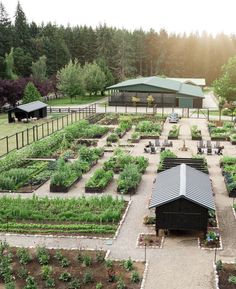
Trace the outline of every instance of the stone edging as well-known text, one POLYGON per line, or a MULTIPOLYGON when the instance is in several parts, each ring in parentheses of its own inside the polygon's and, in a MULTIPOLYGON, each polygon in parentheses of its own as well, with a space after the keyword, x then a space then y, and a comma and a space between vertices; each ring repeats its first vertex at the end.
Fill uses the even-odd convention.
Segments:
POLYGON ((216 269, 216 265, 213 261, 213 270, 214 274, 215 288, 218 289, 219 289, 219 277, 218 273, 216 269))
MULTIPOLYGON (((151 249, 162 249, 164 244, 164 237, 161 237, 161 242, 160 246, 146 246, 146 247, 146 248, 151 249)), ((136 244, 136 248, 139 248, 144 249, 145 247, 145 246, 137 245, 139 244, 139 239, 140 235, 153 235, 153 233, 140 233, 137 238, 136 244)))
MULTIPOLYGON (((89 239, 104 240, 108 240, 112 239, 108 237, 104 237, 88 236, 82 236, 58 235, 52 235, 34 234, 23 234, 9 233, 5 233, 4 236, 6 236, 29 237, 33 238, 34 237, 38 237, 47 239, 48 238, 52 238, 67 239, 65 238, 72 239, 89 239)), ((1 236, 1 232, 0 234, 1 236)))
MULTIPOLYGON (((87 236, 83 236, 57 235, 52 235, 34 234, 22 234, 10 233, 6 233, 2 236, 6 236, 29 237, 33 238, 34 237, 47 238, 45 239, 51 238, 55 238, 64 239, 68 238, 69 239, 76 239, 74 240, 83 239, 89 239, 100 240, 104 240, 117 239, 120 229, 122 225, 125 220, 127 213, 132 201, 130 200, 128 203, 127 207, 120 222, 113 238, 111 237, 105 237, 87 236)), ((2 234, 3 233, 0 233, 0 237, 2 234)))
MULTIPOLYGON (((113 240, 116 240, 120 231, 121 227, 125 220, 129 209, 131 205, 132 201, 133 200, 129 200, 127 207, 124 213, 122 218, 119 223, 118 227, 115 234, 113 238, 113 240)), ((109 237, 108 239, 110 239, 109 237)))
POLYGON ((145 264, 145 267, 144 271, 141 285, 140 289, 144 289, 145 288, 145 284, 147 276, 149 265, 149 264, 147 261, 145 264))
POLYGON ((233 206, 232 208, 233 214, 236 221, 236 212, 233 206))
POLYGON ((218 248, 213 248, 201 247, 200 242, 200 238, 198 238, 198 248, 204 250, 215 251, 215 250, 219 251, 223 250, 223 248, 221 236, 219 237, 219 241, 220 247, 218 248))

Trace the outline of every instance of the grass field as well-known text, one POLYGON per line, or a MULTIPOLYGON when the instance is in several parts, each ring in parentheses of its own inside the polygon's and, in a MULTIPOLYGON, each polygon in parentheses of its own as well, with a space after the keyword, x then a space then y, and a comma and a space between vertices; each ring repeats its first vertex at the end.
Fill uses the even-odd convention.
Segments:
POLYGON ((65 106, 76 105, 87 104, 98 101, 104 98, 104 96, 98 95, 86 95, 86 96, 75 98, 72 99, 67 97, 66 98, 62 98, 52 99, 47 102, 48 105, 51 106, 65 106))
MULTIPOLYGON (((51 114, 48 114, 48 117, 40 120, 28 123, 8 123, 7 114, 0 114, 0 157, 6 153, 7 151, 6 139, 1 139, 7 136, 11 136, 8 140, 9 151, 10 151, 16 148, 16 138, 15 133, 19 133, 18 137, 18 141, 19 147, 23 147, 23 140, 25 144, 27 140, 27 133, 26 129, 29 129, 28 133, 29 135, 29 143, 33 143, 33 129, 30 129, 34 126, 44 124, 43 127, 40 127, 37 132, 36 139, 40 139, 49 134, 50 134, 57 129, 57 123, 56 119, 59 118, 58 125, 59 129, 63 127, 63 125, 61 117, 67 115, 64 113, 55 113, 51 114), (53 125, 51 121, 55 119, 54 123, 53 125), (24 133, 21 133, 20 132, 24 131, 24 133), (49 124, 47 125, 48 120, 49 124)), ((68 114, 68 123, 71 124, 71 116, 72 115, 68 114)), ((67 123, 66 116, 64 120, 64 125, 68 124, 67 123)))
POLYGON ((34 122, 24 123, 19 122, 17 123, 8 123, 8 115, 6 114, 0 114, 0 140, 2 137, 9 136, 16 133, 39 124, 41 124, 46 122, 49 120, 55 119, 59 117, 61 117, 66 114, 60 113, 54 113, 52 114, 48 113, 48 117, 34 122))

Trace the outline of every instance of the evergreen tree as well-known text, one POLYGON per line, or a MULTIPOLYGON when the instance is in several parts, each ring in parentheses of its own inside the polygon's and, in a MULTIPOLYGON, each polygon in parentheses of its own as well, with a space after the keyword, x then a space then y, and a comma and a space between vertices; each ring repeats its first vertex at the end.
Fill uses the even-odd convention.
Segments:
POLYGON ((41 98, 41 96, 39 92, 35 86, 32 82, 28 82, 28 83, 25 88, 24 91, 24 95, 22 101, 23 104, 29 103, 35 101, 40 100, 41 98))
POLYGON ((97 94, 98 91, 102 92, 103 91, 104 91, 106 84, 106 80, 104 72, 101 69, 96 62, 91 63, 93 64, 88 64, 86 63, 83 69, 84 73, 84 79, 86 91, 92 94, 92 93, 97 94))
POLYGON ((22 48, 18 47, 14 49, 13 57, 14 55, 14 65, 16 73, 19 76, 26 77, 30 76, 31 72, 31 70, 32 58, 30 53, 24 51, 22 48))
POLYGON ((12 30, 10 18, 9 18, 4 6, 3 5, 1 1, 0 4, 0 56, 4 56, 6 52, 10 51, 10 50, 12 46, 12 30))
POLYGON ((72 60, 63 68, 57 73, 57 86, 58 90, 66 96, 70 97, 71 99, 83 94, 84 92, 84 83, 83 79, 82 70, 79 63, 77 59, 73 62, 72 60))
POLYGON ((32 63, 32 74, 33 78, 39 81, 44 81, 46 78, 46 73, 47 69, 46 60, 48 59, 44 55, 40 57, 38 61, 32 63))
POLYGON ((25 50, 26 51, 30 52, 31 45, 30 36, 29 26, 24 12, 21 6, 20 2, 18 2, 17 5, 15 16, 15 25, 14 30, 15 28, 14 45, 15 47, 19 47, 25 50))
POLYGON ((17 77, 17 76, 14 71, 14 55, 13 57, 14 50, 12 47, 9 54, 6 53, 5 56, 6 73, 6 77, 13 80, 18 78, 17 77))

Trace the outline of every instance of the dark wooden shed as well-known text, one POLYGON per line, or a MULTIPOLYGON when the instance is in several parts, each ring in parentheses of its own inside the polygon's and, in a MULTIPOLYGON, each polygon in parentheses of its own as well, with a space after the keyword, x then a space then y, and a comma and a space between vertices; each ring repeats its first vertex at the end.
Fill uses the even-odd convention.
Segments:
POLYGON ((215 210, 213 194, 211 183, 208 175, 185 164, 181 164, 158 174, 153 188, 152 197, 150 203, 149 208, 155 208, 156 212, 156 228, 157 234, 159 229, 176 230, 180 230, 207 231, 208 221, 208 209, 215 210))
POLYGON ((8 119, 9 123, 13 122, 17 120, 20 121, 23 119, 37 118, 37 119, 46 117, 47 115, 47 105, 44 103, 40 101, 35 101, 33 102, 21 105, 9 110, 8 113, 8 119))

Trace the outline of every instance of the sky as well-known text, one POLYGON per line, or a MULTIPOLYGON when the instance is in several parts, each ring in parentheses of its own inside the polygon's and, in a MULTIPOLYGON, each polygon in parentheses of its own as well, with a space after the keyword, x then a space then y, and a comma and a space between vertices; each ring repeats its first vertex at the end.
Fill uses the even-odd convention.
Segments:
MULTIPOLYGON (((33 21, 39 24, 43 22, 46 23, 50 21, 59 25, 86 25, 94 27, 105 23, 110 26, 132 30, 141 28, 146 31, 152 28, 157 31, 163 28, 169 32, 182 33, 201 32, 205 31, 215 35, 222 32, 229 34, 236 34, 236 0, 141 0, 48 0, 19 0, 29 22, 33 21)), ((0 0, 5 7, 9 15, 13 19, 16 10, 17 0, 0 0)))

